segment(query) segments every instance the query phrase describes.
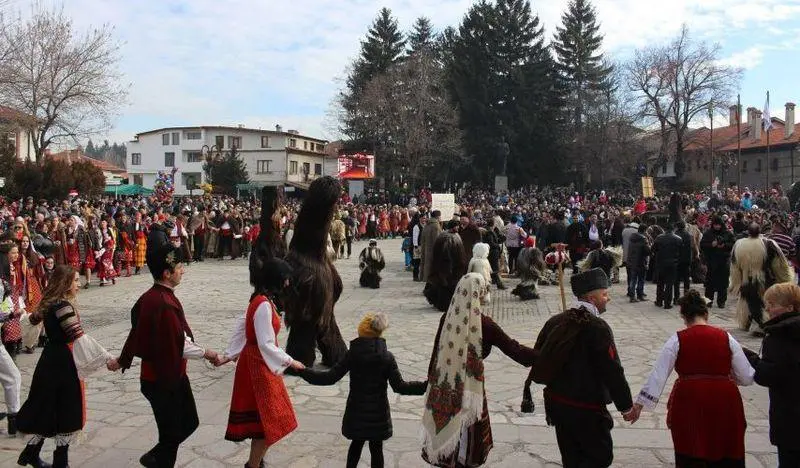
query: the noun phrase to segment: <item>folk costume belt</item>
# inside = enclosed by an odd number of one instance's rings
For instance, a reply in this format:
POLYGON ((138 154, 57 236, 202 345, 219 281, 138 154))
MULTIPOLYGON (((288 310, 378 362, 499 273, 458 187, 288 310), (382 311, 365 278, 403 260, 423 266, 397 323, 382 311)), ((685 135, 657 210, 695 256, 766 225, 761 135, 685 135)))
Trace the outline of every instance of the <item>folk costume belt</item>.
POLYGON ((605 406, 597 404, 577 401, 552 392, 546 387, 543 391, 544 398, 550 401, 578 408, 596 411, 604 411, 605 406))

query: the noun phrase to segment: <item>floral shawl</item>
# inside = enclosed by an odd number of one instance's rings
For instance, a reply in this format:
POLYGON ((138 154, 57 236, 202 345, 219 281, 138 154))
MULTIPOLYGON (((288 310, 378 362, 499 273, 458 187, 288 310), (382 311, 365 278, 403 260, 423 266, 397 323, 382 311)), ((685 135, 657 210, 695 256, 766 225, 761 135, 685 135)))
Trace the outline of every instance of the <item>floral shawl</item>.
POLYGON ((484 388, 484 370, 482 358, 482 321, 481 302, 488 292, 488 284, 481 274, 468 272, 459 282, 443 323, 438 342, 438 349, 434 349, 423 417, 423 445, 430 461, 445 459, 453 454, 457 448, 462 433, 478 420, 483 410, 484 388))

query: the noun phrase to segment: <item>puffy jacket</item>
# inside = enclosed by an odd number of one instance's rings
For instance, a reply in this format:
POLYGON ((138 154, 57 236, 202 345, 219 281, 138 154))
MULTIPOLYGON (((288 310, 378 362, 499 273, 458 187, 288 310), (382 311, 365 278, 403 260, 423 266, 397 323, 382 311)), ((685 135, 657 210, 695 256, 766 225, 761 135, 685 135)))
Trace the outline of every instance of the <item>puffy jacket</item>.
POLYGON ((678 265, 683 243, 680 237, 671 231, 660 235, 654 240, 653 251, 655 254, 656 268, 668 268, 677 267, 678 265))
POLYGON ((327 371, 319 371, 307 369, 300 372, 300 376, 310 383, 317 385, 331 385, 339 381, 346 373, 350 373, 349 393, 342 425, 342 435, 351 440, 388 440, 393 433, 387 390, 387 381, 395 393, 406 395, 423 395, 427 387, 427 381, 413 382, 405 382, 400 373, 394 356, 388 351, 384 338, 368 338, 360 337, 351 341, 349 350, 343 359, 327 371))
POLYGON ((718 231, 711 228, 704 233, 701 239, 700 248, 703 258, 707 265, 724 265, 729 263, 732 249, 736 240, 732 232, 724 228, 718 231), (713 241, 717 241, 717 247, 713 246, 713 241))
POLYGON ((745 351, 755 371, 755 382, 769 388, 770 406, 769 410, 770 438, 772 444, 789 450, 800 450, 800 439, 796 436, 800 428, 800 376, 800 312, 790 312, 767 321, 764 325, 765 337, 762 344, 761 357, 750 351, 745 351))
POLYGON ((678 230, 674 233, 681 238, 682 244, 680 250, 679 259, 678 264, 687 266, 691 264, 692 260, 693 246, 693 240, 691 235, 685 230, 678 230))

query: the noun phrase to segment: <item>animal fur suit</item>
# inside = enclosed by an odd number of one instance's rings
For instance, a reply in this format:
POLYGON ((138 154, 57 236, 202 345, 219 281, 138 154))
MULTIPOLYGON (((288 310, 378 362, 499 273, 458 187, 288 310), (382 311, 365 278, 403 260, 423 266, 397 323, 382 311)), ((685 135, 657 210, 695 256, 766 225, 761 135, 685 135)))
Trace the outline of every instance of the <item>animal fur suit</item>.
POLYGON ((359 264, 361 271, 359 282, 362 287, 366 287, 374 289, 379 289, 381 278, 380 273, 385 266, 385 262, 384 257, 380 249, 377 245, 370 245, 363 249, 359 256, 359 264))
POLYGON ((341 193, 341 186, 336 179, 326 176, 314 180, 311 184, 296 221, 294 233, 286 260, 293 268, 290 291, 285 296, 285 319, 290 331, 286 346, 287 353, 307 366, 312 366, 316 358, 315 347, 319 347, 324 365, 332 366, 345 356, 347 349, 334 316, 334 307, 343 289, 342 281, 328 253, 328 237, 337 202, 341 193))

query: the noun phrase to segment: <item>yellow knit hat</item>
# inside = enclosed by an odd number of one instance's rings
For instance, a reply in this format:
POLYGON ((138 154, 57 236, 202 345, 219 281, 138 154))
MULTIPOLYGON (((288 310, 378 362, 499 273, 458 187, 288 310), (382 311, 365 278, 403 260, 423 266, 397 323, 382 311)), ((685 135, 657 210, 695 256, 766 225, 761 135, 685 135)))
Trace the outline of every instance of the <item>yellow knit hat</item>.
POLYGON ((388 317, 382 313, 372 314, 374 313, 367 313, 362 319, 358 326, 358 337, 375 338, 380 337, 382 333, 388 326, 388 317))

